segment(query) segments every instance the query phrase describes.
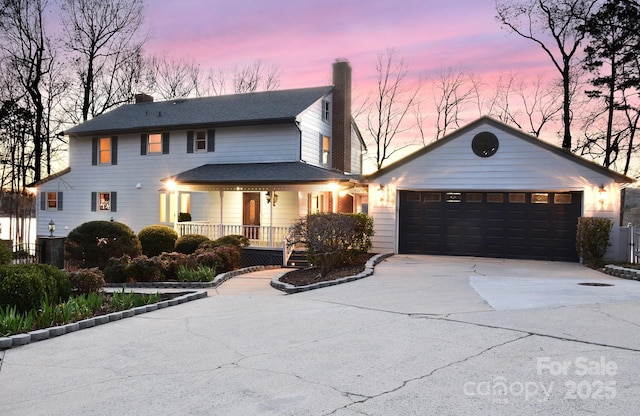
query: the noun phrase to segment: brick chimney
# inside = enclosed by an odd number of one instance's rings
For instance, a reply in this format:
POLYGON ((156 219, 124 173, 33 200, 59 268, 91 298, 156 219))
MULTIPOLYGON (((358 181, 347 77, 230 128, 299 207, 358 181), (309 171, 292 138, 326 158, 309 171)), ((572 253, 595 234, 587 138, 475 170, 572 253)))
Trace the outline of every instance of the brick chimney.
POLYGON ((333 64, 333 82, 334 86, 332 108, 332 167, 341 171, 351 173, 351 83, 352 69, 347 60, 343 59, 338 59, 333 64))
POLYGON ((137 93, 139 94, 135 94, 135 102, 136 104, 141 103, 153 102, 154 100, 153 96, 143 93, 137 93))

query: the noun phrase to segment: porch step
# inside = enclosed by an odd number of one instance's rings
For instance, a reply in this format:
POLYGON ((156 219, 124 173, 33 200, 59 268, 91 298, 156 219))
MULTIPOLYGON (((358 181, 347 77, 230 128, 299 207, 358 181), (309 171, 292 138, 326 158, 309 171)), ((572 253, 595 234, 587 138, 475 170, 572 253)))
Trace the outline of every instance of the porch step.
POLYGON ((311 266, 307 260, 307 255, 306 251, 293 251, 287 263, 287 267, 296 268, 307 268, 311 266))

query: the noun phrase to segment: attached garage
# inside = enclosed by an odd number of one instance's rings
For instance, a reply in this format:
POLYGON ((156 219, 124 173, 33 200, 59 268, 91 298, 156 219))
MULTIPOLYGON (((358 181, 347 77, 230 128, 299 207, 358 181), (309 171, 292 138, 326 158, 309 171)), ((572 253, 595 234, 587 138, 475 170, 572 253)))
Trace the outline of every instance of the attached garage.
POLYGON ((407 157, 369 176, 369 212, 374 220, 375 234, 373 240, 375 251, 408 254, 452 255, 561 261, 579 261, 575 246, 577 222, 579 216, 597 216, 614 220, 611 257, 617 257, 615 246, 619 245, 620 190, 633 180, 490 118, 483 117, 407 157))
POLYGON ((581 215, 582 203, 582 192, 470 192, 400 191, 399 216, 399 253, 406 254, 459 255, 485 257, 498 257, 522 259, 577 261, 578 257, 575 247, 577 218, 581 215))

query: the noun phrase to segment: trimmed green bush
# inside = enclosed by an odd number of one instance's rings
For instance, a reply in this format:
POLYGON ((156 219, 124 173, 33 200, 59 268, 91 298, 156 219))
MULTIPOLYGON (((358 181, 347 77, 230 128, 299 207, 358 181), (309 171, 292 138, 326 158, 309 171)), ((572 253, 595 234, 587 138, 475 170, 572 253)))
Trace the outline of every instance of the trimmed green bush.
POLYGON ((72 288, 76 293, 81 294, 97 293, 101 292, 105 284, 104 273, 97 268, 93 268, 89 269, 81 269, 68 273, 72 288))
POLYGON ((175 245, 175 251, 179 253, 187 254, 191 254, 195 252, 198 248, 200 244, 204 242, 209 240, 206 236, 202 235, 194 234, 188 234, 178 238, 175 245))
POLYGON ((234 246, 240 248, 246 247, 250 245, 249 239, 243 235, 228 235, 217 239, 213 241, 213 247, 228 246, 234 246))
POLYGON ((168 253, 166 252, 157 257, 160 263, 160 267, 162 272, 164 276, 164 280, 178 280, 178 272, 181 267, 188 267, 193 262, 188 255, 182 253, 172 252, 168 253))
POLYGON ((141 254, 141 244, 135 233, 127 225, 113 221, 92 221, 80 225, 70 232, 65 242, 65 256, 72 268, 88 268, 97 267, 103 270, 111 257, 121 257, 125 255, 136 257, 141 254))
POLYGON ((579 255, 583 260, 584 263, 590 266, 596 266, 602 259, 610 246, 610 236, 613 226, 613 221, 609 219, 596 217, 578 217, 576 241, 576 248, 579 255))
POLYGON ((37 309, 46 300, 54 302, 65 301, 69 298, 71 291, 71 285, 67 273, 50 265, 37 264, 0 265, 0 305, 5 307, 10 306, 15 306, 19 312, 26 312, 32 309, 37 309))
POLYGON ((163 280, 164 276, 162 270, 158 257, 149 257, 142 255, 135 258, 131 259, 125 271, 127 281, 140 282, 155 282, 163 280))
POLYGON ((5 265, 10 264, 14 257, 14 256, 12 252, 8 247, 3 244, 0 244, 0 265, 5 265))
POLYGON ((142 248, 142 254, 143 254, 149 257, 157 256, 165 252, 172 252, 174 249, 176 241, 178 237, 177 233, 173 228, 163 225, 152 225, 144 228, 138 233, 138 238, 140 241, 142 248))
POLYGON ((131 259, 128 255, 125 255, 121 257, 113 257, 109 259, 103 271, 105 281, 109 283, 125 283, 127 280, 126 274, 126 270, 128 266, 131 259))

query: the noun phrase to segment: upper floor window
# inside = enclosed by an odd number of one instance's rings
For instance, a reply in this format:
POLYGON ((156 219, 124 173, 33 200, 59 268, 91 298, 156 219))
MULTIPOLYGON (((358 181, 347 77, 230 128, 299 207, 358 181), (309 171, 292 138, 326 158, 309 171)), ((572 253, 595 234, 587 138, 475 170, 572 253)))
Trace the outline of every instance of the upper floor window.
POLYGON ((99 164, 111 164, 111 137, 101 137, 99 140, 99 164))
POLYGON ((202 151, 206 151, 207 149, 207 141, 206 132, 204 131, 196 131, 195 134, 195 148, 196 152, 202 151))
POLYGON ((320 134, 320 138, 321 142, 320 144, 321 148, 321 164, 327 166, 331 165, 331 138, 325 135, 320 134))
POLYGON ((156 134, 149 134, 148 145, 149 153, 152 154, 160 154, 162 150, 162 135, 158 133, 154 133, 156 134))
POLYGON ((92 143, 92 165, 117 165, 117 136, 110 137, 94 137, 92 143))
POLYGON ((163 133, 142 134, 140 143, 141 155, 154 154, 169 154, 169 135, 168 131, 163 133))
POLYGON ((206 129, 208 130, 187 131, 187 153, 202 152, 215 152, 215 129, 206 129))
POLYGON ((322 100, 322 117, 323 121, 329 122, 330 120, 331 109, 331 105, 330 101, 326 100, 322 100))

